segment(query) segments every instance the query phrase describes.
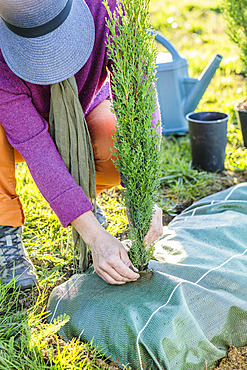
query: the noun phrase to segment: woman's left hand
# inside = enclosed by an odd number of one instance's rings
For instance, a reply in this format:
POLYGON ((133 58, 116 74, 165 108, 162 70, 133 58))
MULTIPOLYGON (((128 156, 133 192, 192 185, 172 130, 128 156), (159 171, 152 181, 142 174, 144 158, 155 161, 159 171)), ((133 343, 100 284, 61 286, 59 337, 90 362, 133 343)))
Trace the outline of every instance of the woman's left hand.
POLYGON ((146 247, 150 247, 163 233, 162 213, 161 207, 160 209, 156 204, 154 207, 154 211, 152 221, 151 220, 150 228, 145 237, 143 243, 146 247))

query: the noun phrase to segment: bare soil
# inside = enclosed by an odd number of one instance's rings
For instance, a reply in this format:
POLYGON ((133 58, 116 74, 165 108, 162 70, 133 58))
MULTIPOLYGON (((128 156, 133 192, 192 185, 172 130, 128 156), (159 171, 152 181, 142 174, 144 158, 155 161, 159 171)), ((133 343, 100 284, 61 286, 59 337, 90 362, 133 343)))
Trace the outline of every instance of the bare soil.
POLYGON ((234 347, 230 347, 228 351, 227 356, 220 360, 219 360, 214 369, 215 370, 227 370, 231 369, 238 370, 246 370, 247 368, 247 346, 238 348, 234 347))

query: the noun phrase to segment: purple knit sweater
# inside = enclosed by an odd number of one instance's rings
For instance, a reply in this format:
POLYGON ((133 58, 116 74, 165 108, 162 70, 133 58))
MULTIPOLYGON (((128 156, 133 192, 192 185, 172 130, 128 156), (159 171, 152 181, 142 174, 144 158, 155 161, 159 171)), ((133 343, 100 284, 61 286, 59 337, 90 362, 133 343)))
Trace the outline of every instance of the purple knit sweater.
MULTIPOLYGON (((66 227, 76 218, 82 214, 92 209, 91 203, 69 173, 54 144, 48 131, 48 124, 46 120, 49 116, 50 102, 50 85, 38 85, 27 82, 19 78, 10 70, 5 61, 0 50, 0 121, 5 130, 8 139, 11 145, 21 153, 27 164, 34 180, 43 195, 59 218, 62 225, 66 227)), ((107 15, 106 9, 101 0, 85 0, 88 5, 93 17, 95 25, 95 41, 93 50, 87 62, 75 76, 78 88, 80 102, 85 116, 100 102, 109 97, 109 87, 106 81, 107 75, 107 67, 111 68, 107 54, 106 41, 107 29, 105 19, 107 15)), ((154 116, 153 125, 157 123, 159 115, 158 109, 154 116)), ((116 0, 111 0, 111 10, 116 6, 116 0)))

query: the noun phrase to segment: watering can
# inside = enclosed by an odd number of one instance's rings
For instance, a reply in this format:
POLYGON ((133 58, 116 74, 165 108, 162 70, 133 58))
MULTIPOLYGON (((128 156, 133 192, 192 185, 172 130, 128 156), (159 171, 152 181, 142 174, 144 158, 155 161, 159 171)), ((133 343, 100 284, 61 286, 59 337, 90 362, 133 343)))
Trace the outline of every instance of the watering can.
POLYGON ((172 44, 160 33, 155 33, 155 39, 167 49, 169 53, 162 52, 158 54, 156 62, 156 77, 157 79, 156 84, 161 113, 162 127, 162 131, 163 135, 176 134, 182 134, 188 132, 188 123, 186 117, 187 113, 194 111, 203 95, 222 59, 221 55, 217 54, 213 57, 199 77, 198 79, 189 77, 188 72, 188 62, 186 58, 180 56, 172 44))

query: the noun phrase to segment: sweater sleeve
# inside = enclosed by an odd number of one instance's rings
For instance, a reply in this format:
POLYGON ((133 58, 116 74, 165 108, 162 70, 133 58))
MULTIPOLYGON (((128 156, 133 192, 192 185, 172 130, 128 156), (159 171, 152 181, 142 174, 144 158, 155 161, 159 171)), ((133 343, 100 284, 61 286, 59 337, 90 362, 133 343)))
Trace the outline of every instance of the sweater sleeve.
POLYGON ((25 160, 29 168, 31 174, 36 184, 44 197, 49 203, 60 220, 63 226, 67 227, 74 219, 93 208, 83 191, 77 184, 68 171, 48 131, 48 123, 39 114, 32 102, 32 97, 28 86, 10 70, 6 64, 0 60, 0 120, 10 144, 19 151, 25 160))

